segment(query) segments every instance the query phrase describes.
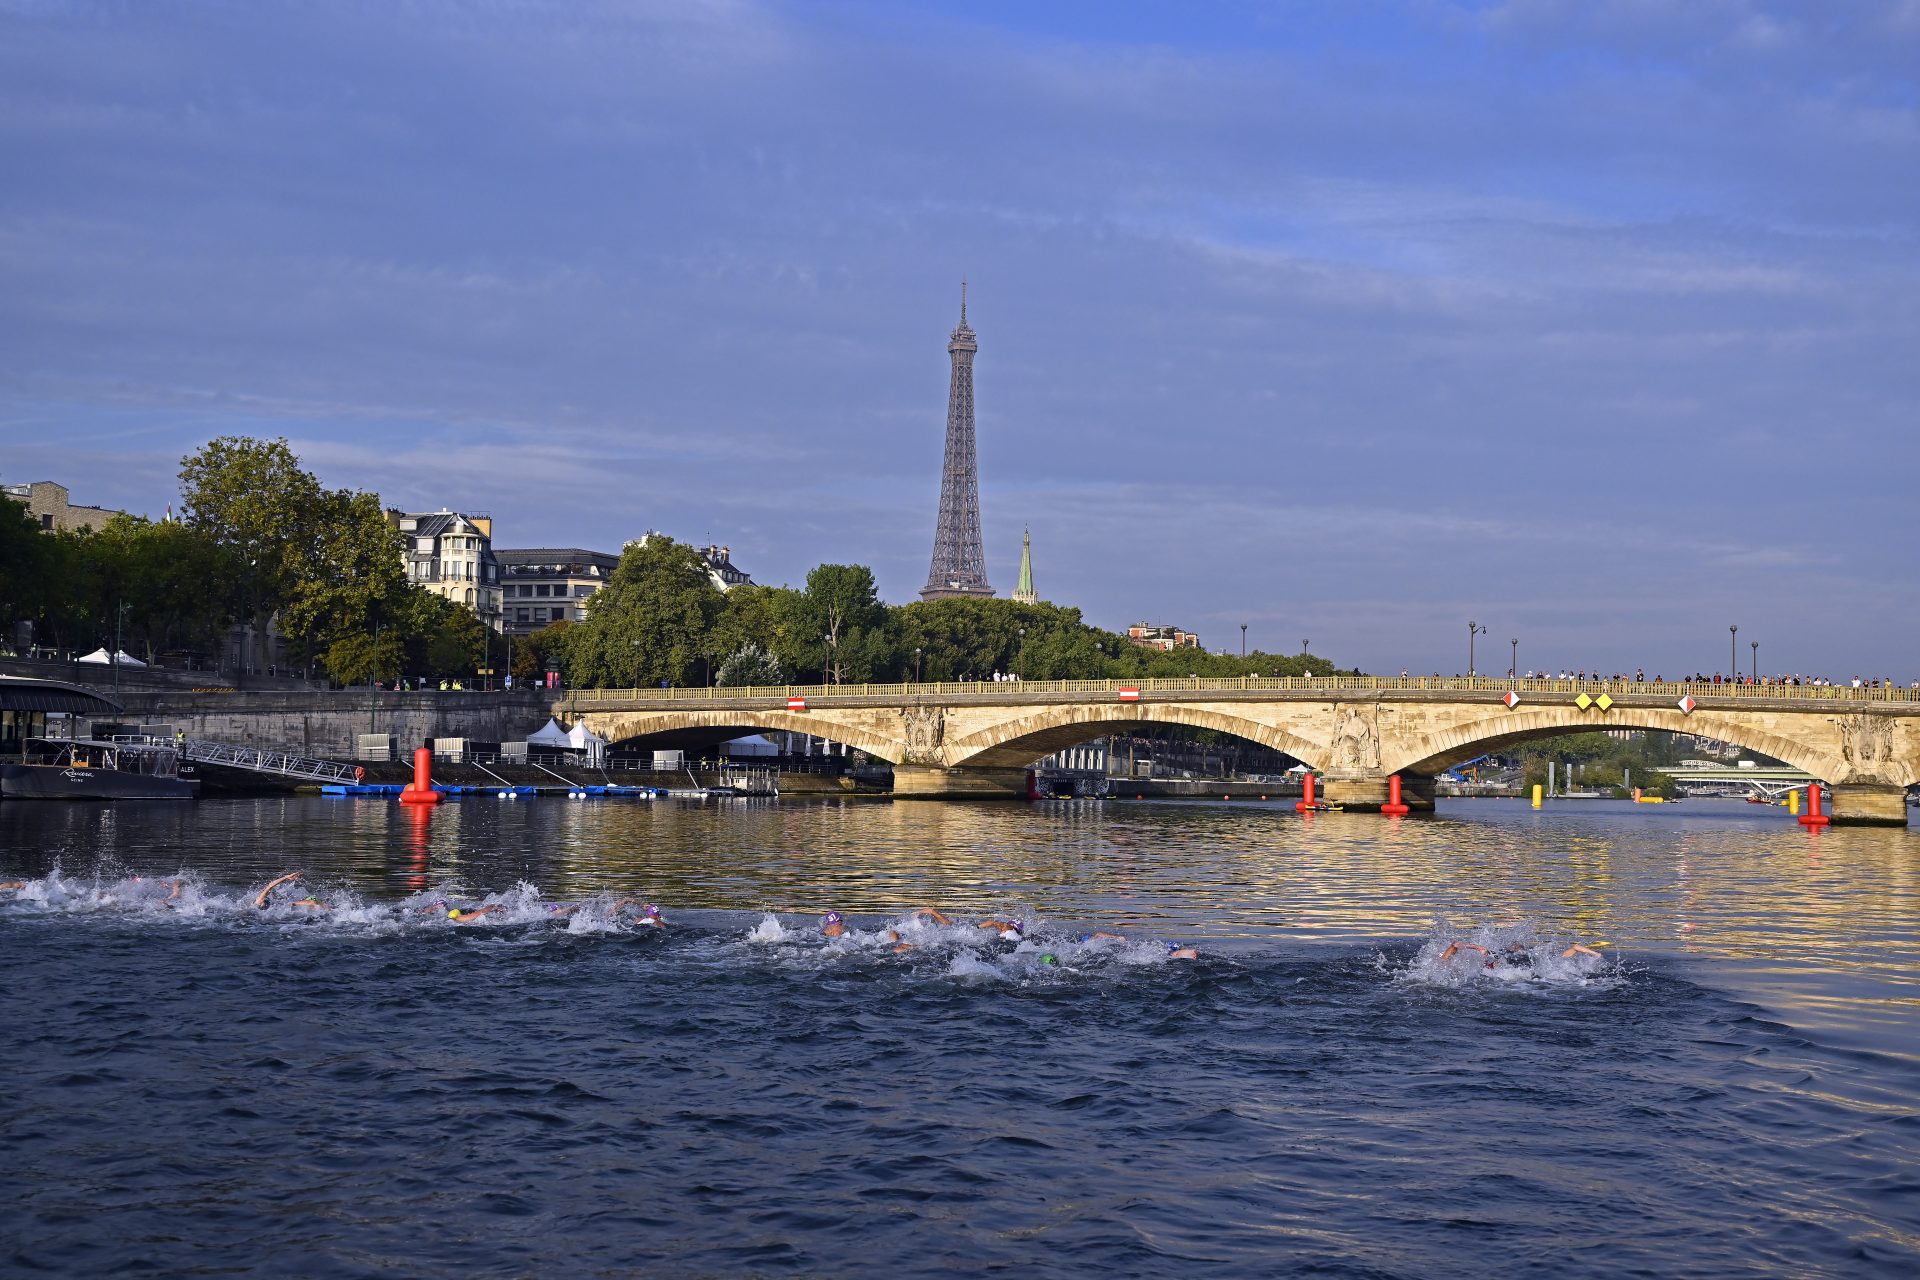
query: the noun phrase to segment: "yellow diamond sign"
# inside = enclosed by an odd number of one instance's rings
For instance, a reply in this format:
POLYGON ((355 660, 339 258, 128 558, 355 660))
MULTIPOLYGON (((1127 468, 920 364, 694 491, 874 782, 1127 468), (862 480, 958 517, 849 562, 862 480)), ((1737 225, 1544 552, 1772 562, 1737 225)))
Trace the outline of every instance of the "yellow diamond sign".
POLYGON ((1575 700, 1575 705, 1583 711, 1587 709, 1592 705, 1594 700, 1588 694, 1582 693, 1575 700))
POLYGON ((1613 701, 1608 694, 1603 692, 1595 701, 1595 705, 1602 711, 1607 711, 1613 705, 1613 701))

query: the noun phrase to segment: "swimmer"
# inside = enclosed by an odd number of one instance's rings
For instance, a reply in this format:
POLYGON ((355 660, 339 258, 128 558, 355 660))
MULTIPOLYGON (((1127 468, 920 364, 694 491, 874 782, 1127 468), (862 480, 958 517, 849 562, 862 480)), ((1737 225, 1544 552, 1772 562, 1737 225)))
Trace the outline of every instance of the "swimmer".
POLYGON ((1198 956, 1197 949, 1189 945, 1184 945, 1168 942, 1169 959, 1176 960, 1197 960, 1198 956))
POLYGON ((847 933, 841 913, 836 910, 830 910, 822 917, 821 932, 824 937, 831 938, 840 938, 847 933))
POLYGON ((1563 958, 1572 958, 1578 955, 1582 955, 1604 961, 1605 957, 1598 950, 1577 943, 1570 946, 1560 953, 1563 958))
POLYGON ((1465 949, 1475 951, 1485 958, 1489 967, 1495 963, 1487 948, 1476 944, 1453 941, 1448 946, 1438 958, 1442 963, 1451 959, 1461 950, 1465 949))
POLYGON ((639 918, 634 922, 639 925, 664 928, 666 924, 660 907, 656 904, 629 897, 615 903, 613 910, 616 915, 630 905, 639 908, 639 918))
POLYGON ((1024 933, 1024 922, 1017 920, 1004 921, 996 919, 989 919, 979 922, 977 927, 983 930, 994 930, 1005 940, 1017 942, 1021 940, 1024 933))
POLYGON ((953 923, 950 918, 937 910, 928 907, 916 910, 911 914, 910 919, 927 919, 939 925, 949 926, 953 923))
POLYGON ((171 902, 179 900, 183 892, 185 883, 184 878, 177 878, 172 881, 170 890, 165 900, 171 902))
POLYGON ((498 912, 503 909, 498 903, 475 908, 450 908, 447 913, 447 918, 457 924, 470 924, 488 915, 498 912))
POLYGON ((6 882, 0 882, 0 891, 12 891, 17 892, 25 890, 29 882, 23 881, 8 881, 6 882))
POLYGON ((1097 941, 1126 941, 1124 935, 1102 930, 1084 934, 1079 938, 1082 943, 1097 941))
POLYGON ((281 886, 295 881, 300 878, 301 872, 297 870, 286 874, 268 883, 259 891, 254 900, 255 909, 268 910, 268 900, 274 890, 281 886))

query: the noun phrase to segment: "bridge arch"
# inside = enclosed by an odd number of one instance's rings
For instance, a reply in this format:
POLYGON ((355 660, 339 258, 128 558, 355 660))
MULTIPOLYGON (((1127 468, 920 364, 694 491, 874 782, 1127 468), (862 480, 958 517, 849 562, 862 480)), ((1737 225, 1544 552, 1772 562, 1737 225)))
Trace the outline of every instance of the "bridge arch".
POLYGON ((611 742, 703 730, 737 730, 739 735, 770 730, 807 734, 837 742, 897 765, 904 755, 902 743, 840 718, 770 708, 765 711, 738 709, 647 711, 587 711, 578 716, 589 728, 611 742))
POLYGON ((1130 726, 1157 724, 1218 731, 1262 745, 1312 765, 1324 761, 1327 746, 1300 737, 1280 727, 1215 709, 1168 702, 1143 703, 1101 703, 1049 706, 944 743, 944 756, 950 768, 1024 768, 1049 755, 1130 726))
POLYGON ((1573 706, 1546 706, 1489 716, 1404 741, 1383 743, 1383 772, 1431 775, 1485 754, 1540 738, 1613 729, 1641 729, 1717 738, 1783 761, 1815 777, 1831 779, 1844 772, 1844 764, 1811 746, 1766 730, 1746 718, 1699 711, 1690 716, 1679 711, 1616 705, 1602 720, 1573 706))

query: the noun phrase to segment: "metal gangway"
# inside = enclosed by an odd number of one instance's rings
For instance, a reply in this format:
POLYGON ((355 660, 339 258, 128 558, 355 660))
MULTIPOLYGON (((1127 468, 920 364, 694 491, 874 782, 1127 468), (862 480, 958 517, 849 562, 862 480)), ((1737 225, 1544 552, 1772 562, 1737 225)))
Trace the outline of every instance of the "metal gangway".
MULTIPOLYGON (((323 783, 355 783, 361 775, 359 767, 326 760, 296 756, 288 753, 200 740, 187 740, 177 745, 182 760, 223 766, 323 783)), ((169 745, 163 740, 156 740, 162 745, 169 745)))

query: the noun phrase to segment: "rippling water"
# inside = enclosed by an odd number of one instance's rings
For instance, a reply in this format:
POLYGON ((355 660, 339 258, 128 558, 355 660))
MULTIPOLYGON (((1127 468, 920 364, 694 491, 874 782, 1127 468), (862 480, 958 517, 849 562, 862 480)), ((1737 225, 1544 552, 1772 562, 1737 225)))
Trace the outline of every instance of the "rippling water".
POLYGON ((1915 1274, 1920 1268, 1920 974, 1915 973, 1920 833, 1795 828, 1778 808, 1464 803, 1412 821, 1235 803, 990 806, 882 803, 693 806, 474 800, 415 815, 389 803, 298 798, 166 806, 0 805, 0 877, 29 883, 0 897, 3 1260, 7 1271, 340 1274, 808 1274, 853 1267, 912 1274, 1430 1275, 1465 1270, 1551 1275, 1915 1274), (296 866, 324 911, 250 899, 268 879, 296 866), (1452 940, 1528 947, 1522 965, 1440 954, 1452 940), (612 908, 625 893, 661 902, 670 924, 657 931, 612 908), (970 926, 986 915, 1024 920, 1024 941, 970 926), (827 943, 818 913, 845 911, 852 937, 827 943), (472 924, 450 922, 441 903, 501 908, 472 924), (906 918, 923 904, 954 914, 952 928, 906 918), (1579 940, 1607 959, 1561 954, 1579 940))

